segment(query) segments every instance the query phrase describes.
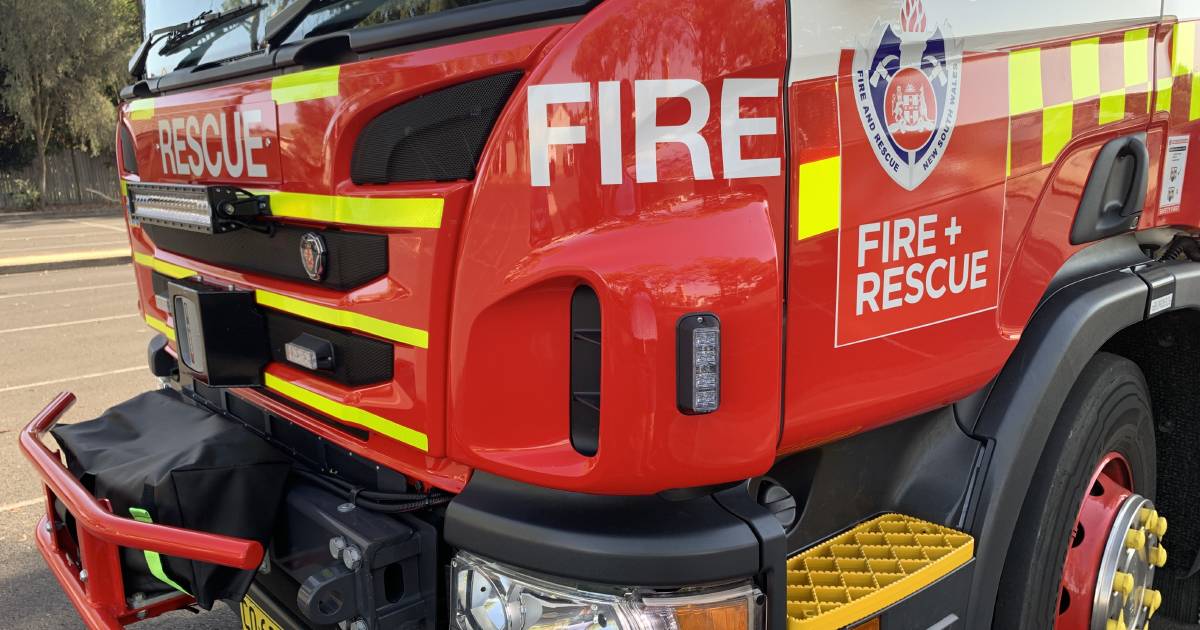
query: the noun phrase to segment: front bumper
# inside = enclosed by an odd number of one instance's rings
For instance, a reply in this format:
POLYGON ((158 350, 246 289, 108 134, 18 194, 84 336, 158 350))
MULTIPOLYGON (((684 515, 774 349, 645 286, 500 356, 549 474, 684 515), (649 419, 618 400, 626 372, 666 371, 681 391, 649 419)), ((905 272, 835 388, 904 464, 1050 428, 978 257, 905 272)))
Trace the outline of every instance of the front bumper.
POLYGON ((767 597, 767 628, 787 627, 786 538, 780 521, 751 496, 747 482, 713 492, 699 492, 683 497, 589 495, 534 486, 477 471, 461 493, 448 506, 443 534, 450 546, 510 565, 582 583, 671 588, 752 579, 767 597))
POLYGON ((20 449, 39 475, 45 488, 47 514, 39 521, 36 540, 42 556, 89 628, 116 628, 193 604, 191 596, 173 595, 149 601, 126 597, 118 555, 120 547, 128 547, 241 569, 253 569, 261 563, 264 551, 258 542, 139 521, 115 515, 106 501, 96 498, 62 465, 59 455, 44 444, 42 438, 75 401, 73 393, 61 393, 26 425, 19 437, 20 449))
MULTIPOLYGON (((242 569, 261 567, 250 596, 280 622, 299 629, 332 628, 349 618, 368 627, 447 627, 448 563, 457 550, 550 578, 562 585, 659 589, 751 582, 765 595, 766 628, 789 628, 789 577, 789 557, 805 541, 788 542, 779 520, 755 499, 753 483, 745 482, 721 488, 646 496, 598 496, 537 487, 477 471, 462 492, 444 509, 393 515, 344 508, 345 498, 300 482, 294 483, 277 517, 269 561, 263 562, 263 548, 256 542, 121 518, 77 481, 41 439, 75 399, 62 393, 27 425, 20 435, 21 449, 39 473, 46 488, 46 514, 38 524, 37 545, 49 567, 89 628, 117 628, 195 603, 189 595, 169 594, 150 602, 124 592, 119 554, 123 546, 242 569), (337 537, 361 550, 361 561, 348 565, 329 549, 337 537), (346 588, 354 598, 335 597, 346 602, 345 614, 324 604, 321 595, 346 588)), ((384 468, 350 454, 223 389, 203 395, 204 405, 248 426, 315 470, 336 471, 359 487, 403 489, 406 481, 384 468)), ((966 562, 897 597, 877 597, 878 605, 861 611, 902 627, 927 627, 960 616, 974 563, 966 562)))

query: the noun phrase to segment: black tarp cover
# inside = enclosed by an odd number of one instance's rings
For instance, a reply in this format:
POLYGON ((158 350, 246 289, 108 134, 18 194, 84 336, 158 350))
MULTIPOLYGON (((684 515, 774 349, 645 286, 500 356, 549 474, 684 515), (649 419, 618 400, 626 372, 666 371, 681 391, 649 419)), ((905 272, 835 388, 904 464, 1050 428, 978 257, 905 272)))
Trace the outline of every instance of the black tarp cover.
MULTIPOLYGON (((55 427, 52 432, 64 451, 70 471, 97 497, 109 499, 116 514, 190 529, 256 540, 268 544, 292 460, 244 427, 187 400, 172 389, 147 392, 111 408, 94 420, 55 427)), ((121 559, 127 596, 138 592, 148 597, 172 591, 170 581, 196 597, 198 605, 208 610, 217 599, 241 600, 255 572, 240 570, 122 548, 121 559)))

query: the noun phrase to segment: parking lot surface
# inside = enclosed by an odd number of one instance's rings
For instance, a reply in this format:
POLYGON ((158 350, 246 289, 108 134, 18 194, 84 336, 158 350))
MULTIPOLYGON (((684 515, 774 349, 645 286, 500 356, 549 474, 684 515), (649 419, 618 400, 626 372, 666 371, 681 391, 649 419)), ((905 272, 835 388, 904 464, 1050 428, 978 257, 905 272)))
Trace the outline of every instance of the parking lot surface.
POLYGON ((66 214, 34 214, 0 215, 0 274, 17 270, 31 271, 58 268, 93 266, 97 264, 114 264, 129 256, 129 244, 125 229, 125 222, 120 210, 115 208, 98 208, 66 214))
MULTIPOLYGON (((128 264, 0 276, 0 414, 0 517, 0 627, 45 630, 83 628, 74 610, 43 563, 33 540, 33 528, 43 509, 40 487, 35 474, 17 448, 17 431, 59 391, 74 391, 79 399, 65 421, 81 421, 97 416, 105 408, 158 385, 146 368, 145 348, 153 333, 138 316, 132 268, 128 264)), ((237 617, 221 604, 211 612, 198 615, 183 611, 138 624, 136 628, 180 630, 240 627, 237 617)), ((67 222, 57 227, 64 236, 84 242, 94 238, 95 247, 110 247, 106 240, 124 242, 122 235, 93 225, 91 235, 67 236, 81 225, 67 222)), ((0 257, 22 236, 0 224, 0 248, 0 257)), ((39 251, 50 251, 49 239, 39 239, 25 246, 39 245, 39 251)), ((110 219, 88 220, 103 225, 119 225, 110 219)), ((30 228, 27 236, 47 230, 30 228)))

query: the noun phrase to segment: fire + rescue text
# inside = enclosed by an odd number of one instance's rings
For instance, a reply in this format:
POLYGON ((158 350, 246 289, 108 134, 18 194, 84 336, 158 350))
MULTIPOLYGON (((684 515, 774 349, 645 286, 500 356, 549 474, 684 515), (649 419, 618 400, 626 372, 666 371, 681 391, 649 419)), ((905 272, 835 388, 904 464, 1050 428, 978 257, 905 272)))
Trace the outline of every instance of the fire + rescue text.
POLYGON ((858 242, 855 315, 898 308, 906 304, 915 305, 928 298, 936 300, 948 294, 957 294, 984 289, 987 285, 988 250, 984 249, 952 255, 939 254, 937 241, 954 246, 963 230, 953 215, 943 226, 938 214, 924 214, 915 219, 905 218, 868 223, 858 226, 858 242), (878 270, 863 270, 868 266, 878 270))

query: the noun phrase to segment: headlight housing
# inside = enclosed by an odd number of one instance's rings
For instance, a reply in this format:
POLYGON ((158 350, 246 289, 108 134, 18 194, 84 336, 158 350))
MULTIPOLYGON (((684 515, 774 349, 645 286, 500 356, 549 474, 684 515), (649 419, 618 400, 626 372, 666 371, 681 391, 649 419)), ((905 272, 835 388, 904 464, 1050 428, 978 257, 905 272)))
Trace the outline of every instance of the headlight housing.
POLYGON ((519 570, 460 551, 451 564, 453 591, 453 624, 459 630, 762 630, 764 597, 750 582, 684 589, 667 592, 631 587, 595 587, 591 590, 528 575, 519 570))

